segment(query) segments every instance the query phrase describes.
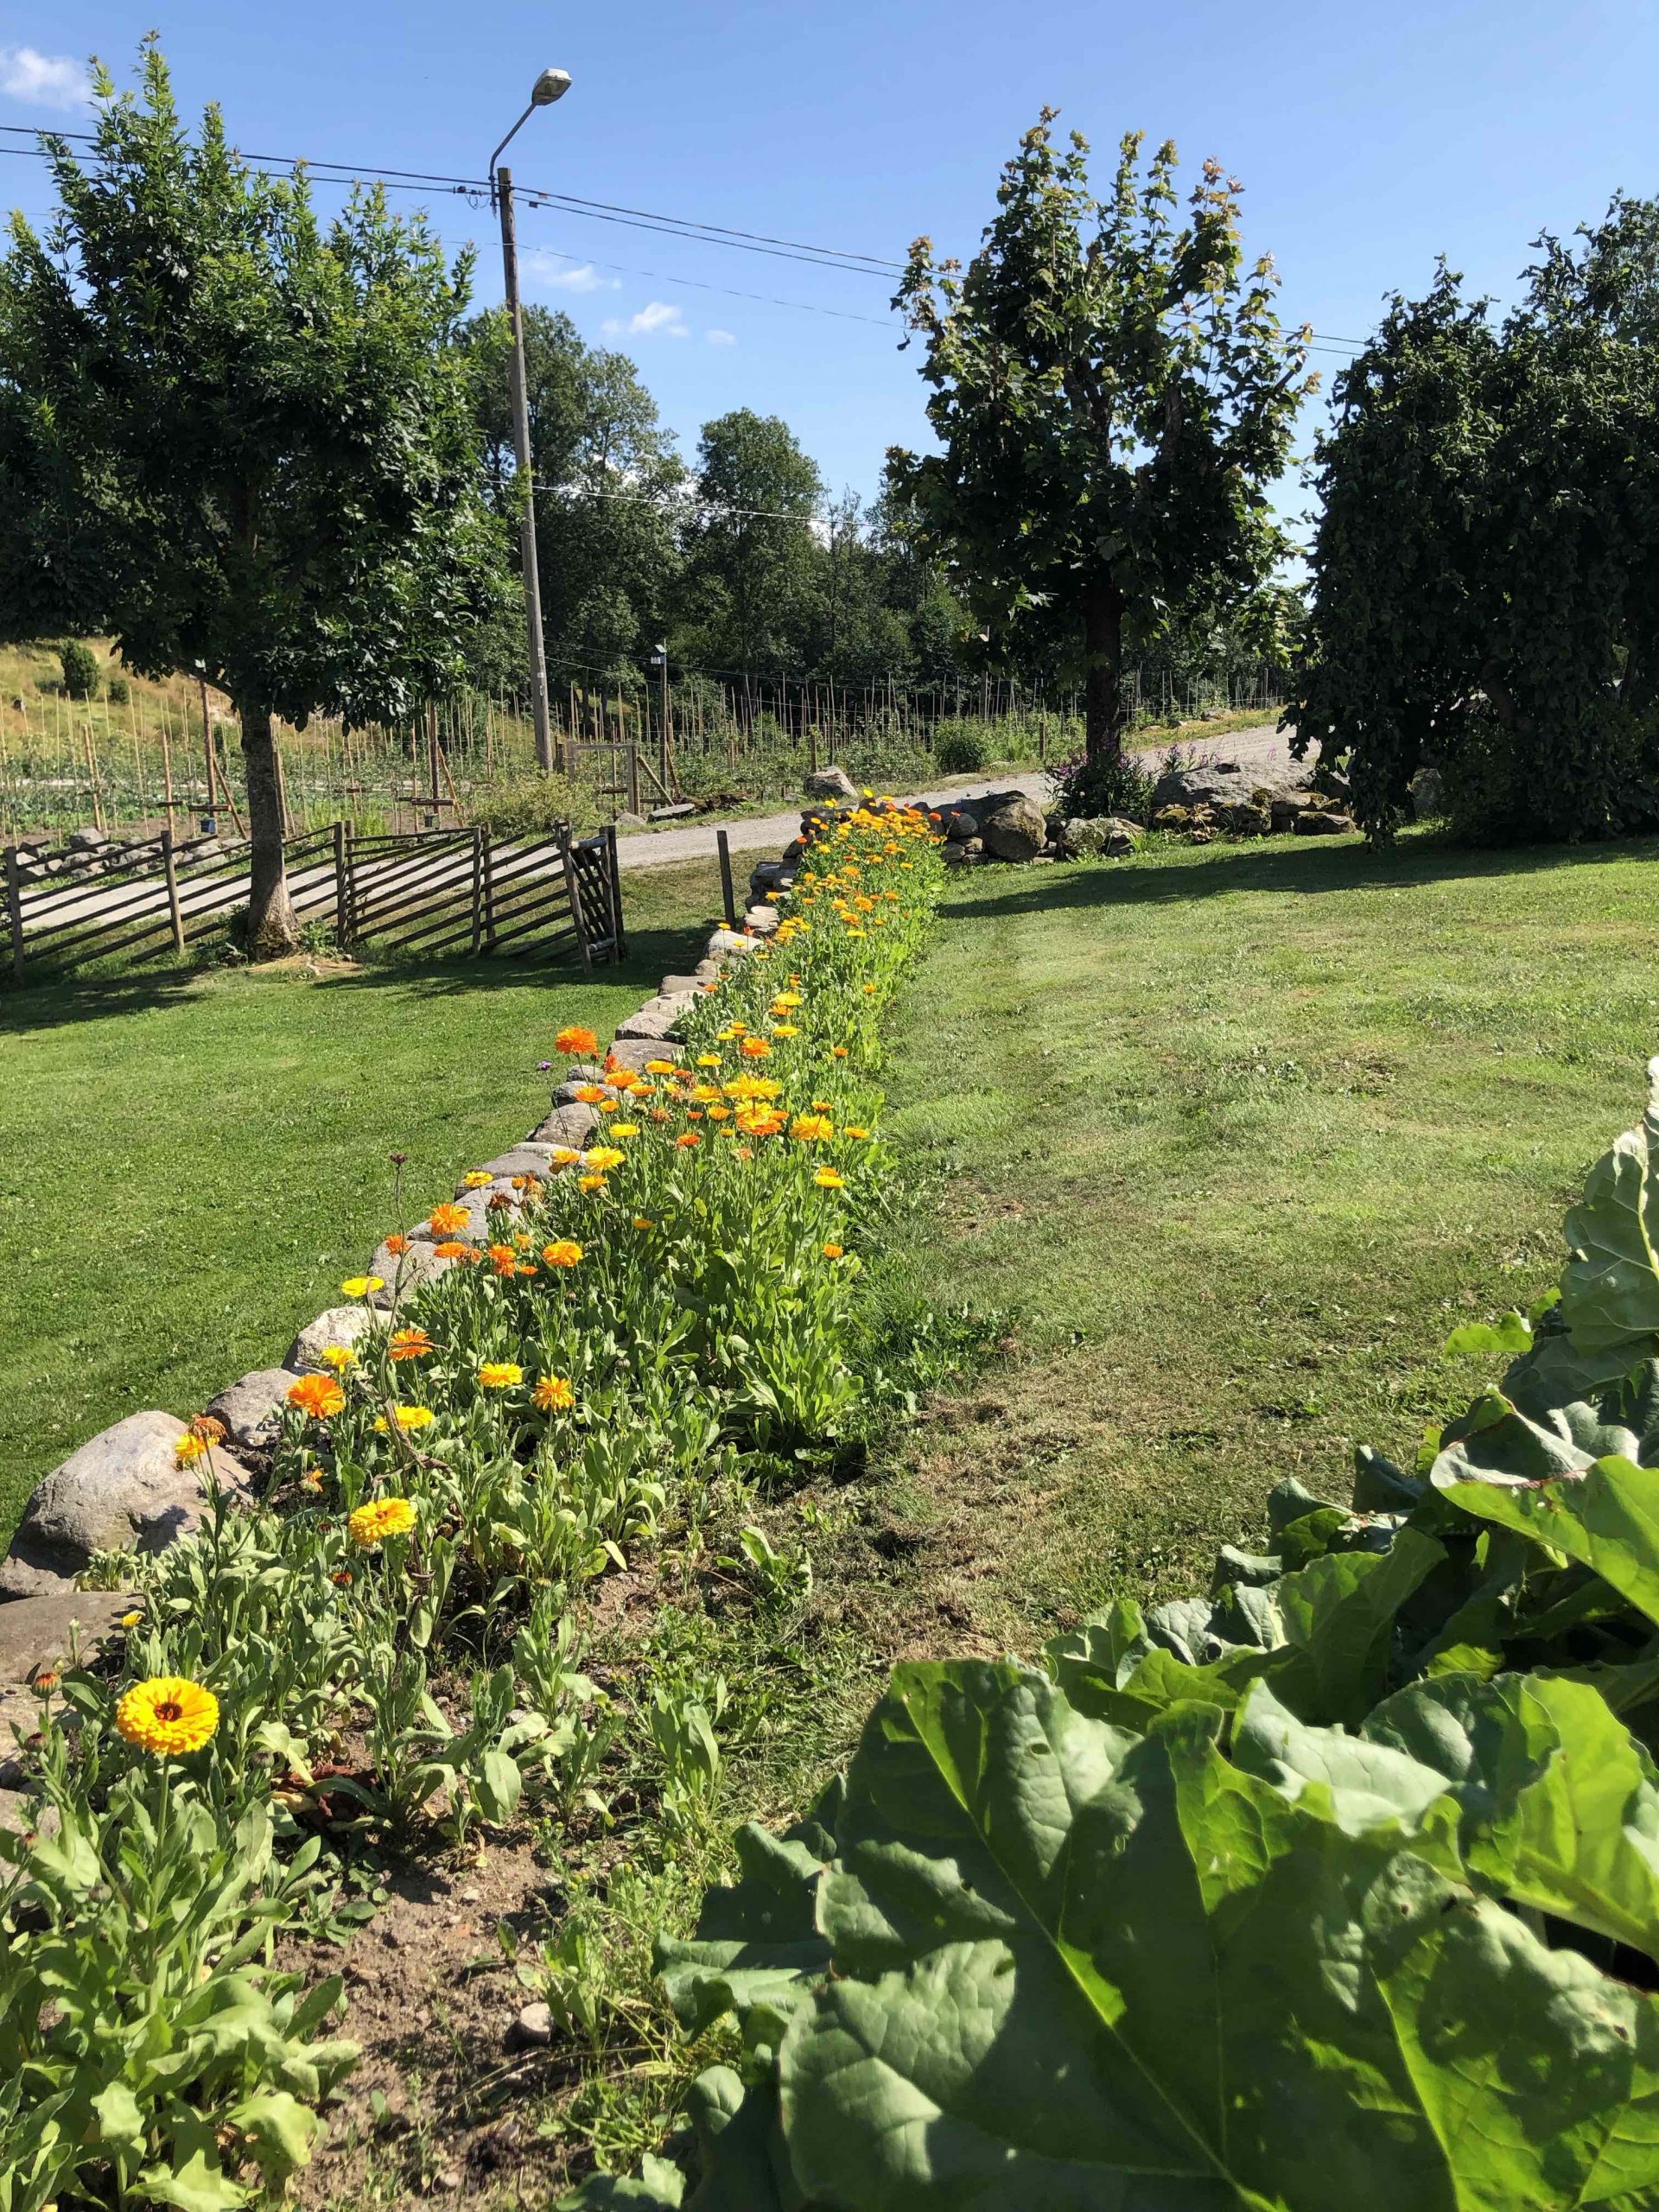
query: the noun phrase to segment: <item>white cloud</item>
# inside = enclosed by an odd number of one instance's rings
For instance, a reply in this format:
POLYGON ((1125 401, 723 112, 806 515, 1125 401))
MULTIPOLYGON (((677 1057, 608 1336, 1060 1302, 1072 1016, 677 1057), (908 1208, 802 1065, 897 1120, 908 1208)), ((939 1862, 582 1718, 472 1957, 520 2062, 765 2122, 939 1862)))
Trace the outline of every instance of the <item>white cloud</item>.
POLYGON ((607 320, 602 327, 606 334, 613 336, 638 336, 663 335, 683 339, 690 335, 682 311, 678 307, 653 300, 626 321, 614 318, 607 320))
POLYGON ((543 251, 533 251, 523 256, 523 266, 528 276, 541 284, 581 295, 620 289, 620 278, 604 276, 589 264, 572 266, 543 251))
POLYGON ((30 46, 0 48, 0 92, 23 103, 70 111, 90 104, 92 93, 89 73, 79 60, 71 57, 43 55, 30 46))
POLYGON ((732 346, 737 343, 736 335, 728 330, 718 327, 710 327, 705 331, 706 342, 719 346, 732 346))

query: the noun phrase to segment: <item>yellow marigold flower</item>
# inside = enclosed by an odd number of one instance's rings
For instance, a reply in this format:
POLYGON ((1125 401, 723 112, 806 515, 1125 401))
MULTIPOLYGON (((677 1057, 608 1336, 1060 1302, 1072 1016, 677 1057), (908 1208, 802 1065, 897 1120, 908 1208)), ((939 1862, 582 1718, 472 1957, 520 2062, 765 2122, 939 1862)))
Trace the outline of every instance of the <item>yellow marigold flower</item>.
POLYGON ((822 1247, 823 1255, 832 1262, 843 1256, 844 1247, 836 1242, 825 1242, 822 1247))
POLYGON ((541 1257, 550 1266, 569 1268, 576 1266, 584 1256, 584 1247, 580 1243, 566 1238, 551 1242, 543 1248, 541 1257))
POLYGON ((613 1116, 620 1110, 620 1101, 613 1097, 602 1100, 598 1109, 602 1116, 613 1116))
POLYGON ((878 987, 874 982, 867 982, 862 985, 862 989, 865 995, 874 995, 877 990, 878 987))
POLYGON ((606 1178, 602 1173, 586 1173, 579 1179, 579 1188, 585 1192, 594 1194, 605 1192, 608 1188, 606 1178))
POLYGON ((590 1028, 574 1025, 561 1028, 555 1039, 556 1050, 567 1057, 577 1058, 595 1053, 599 1048, 596 1033, 590 1028))
POLYGON ((721 1122, 730 1117, 733 1109, 728 1105, 722 1103, 710 1104, 706 1109, 706 1117, 712 1122, 721 1122))
POLYGON ((553 1148, 551 1154, 551 1164, 560 1166, 568 1166, 577 1163, 582 1156, 579 1149, 573 1147, 562 1146, 553 1148))
POLYGON ((655 1224, 652 1218, 637 1214, 632 1219, 632 1225, 636 1230, 645 1230, 652 1229, 655 1224))
POLYGON ((372 1274, 365 1274, 348 1278, 342 1281, 340 1287, 343 1294, 351 1299, 362 1299, 384 1287, 384 1279, 372 1274))
POLYGON ((210 1448, 207 1440, 188 1430, 177 1439, 175 1447, 175 1462, 181 1467, 188 1466, 207 1453, 210 1448))
POLYGON ((604 1172, 623 1164, 626 1157, 624 1153, 613 1147, 601 1146, 589 1149, 586 1155, 587 1165, 592 1169, 604 1172))
POLYGON ((800 1033, 798 1026, 782 1022, 774 1023, 772 1034, 776 1037, 794 1037, 800 1033))
POLYGON ((835 1134, 834 1123, 828 1116, 821 1113, 798 1114, 791 1125, 790 1134, 793 1138, 807 1141, 832 1139, 835 1134))
POLYGON ((340 1374, 356 1363, 356 1353, 350 1346, 332 1344, 322 1348, 319 1357, 335 1374, 340 1374))
POLYGON ((772 1049, 770 1042, 762 1037, 747 1036, 741 1041, 740 1051, 743 1057, 749 1058, 760 1058, 769 1056, 772 1049))
POLYGON ((160 1758, 184 1756, 202 1747, 216 1732, 219 1718, 219 1701, 212 1691, 183 1677, 155 1677, 128 1688, 118 1703, 115 1717, 117 1728, 125 1739, 160 1758))
POLYGON ((813 1180, 818 1186, 827 1189, 840 1189, 845 1187, 845 1179, 833 1166, 823 1166, 817 1170, 813 1180))
POLYGON ((452 1236, 470 1225, 472 1216, 464 1205, 446 1202, 435 1206, 428 1219, 427 1225, 435 1238, 452 1236))
POLYGON ((493 1179, 487 1171, 479 1169, 467 1172, 462 1178, 464 1186, 472 1189, 487 1187, 493 1179))
POLYGON ((532 1390, 532 1401, 537 1408, 543 1413, 568 1409, 575 1405, 575 1396, 572 1385, 566 1378, 556 1376, 543 1376, 538 1379, 532 1390))
POLYGON ((406 1497, 388 1497, 364 1503, 349 1515, 346 1526, 352 1540, 364 1549, 374 1548, 388 1537, 410 1535, 416 1524, 415 1508, 406 1497))
POLYGON ((339 1382, 329 1376, 304 1375, 288 1386, 286 1400, 311 1418, 324 1421, 344 1410, 346 1401, 339 1382))
POLYGON ((625 1123, 619 1122, 612 1124, 608 1133, 614 1138, 631 1138, 639 1135, 639 1125, 632 1122, 625 1123))
POLYGON ((130 1630, 141 1624, 143 1617, 142 1612, 137 1610, 131 1610, 120 1616, 119 1626, 130 1630))
POLYGON ((395 1331, 390 1338, 389 1357, 395 1363, 406 1361, 424 1356, 434 1351, 433 1341, 423 1328, 410 1326, 395 1331))
POLYGON ((844 1059, 849 1057, 849 1048, 844 1045, 839 1045, 832 1047, 831 1057, 836 1059, 844 1059))
POLYGON ((721 1055, 715 1053, 699 1054, 696 1065, 701 1067, 717 1068, 721 1065, 721 1055))
POLYGON ((482 1363, 477 1371, 477 1382, 480 1388, 492 1390, 512 1388, 523 1381, 523 1369, 518 1363, 504 1361, 482 1363))
POLYGON ((848 1124, 843 1126, 842 1135, 849 1139, 866 1140, 872 1135, 868 1128, 861 1126, 848 1124))
POLYGON ((672 1075, 676 1071, 676 1063, 669 1059, 657 1058, 646 1062, 646 1072, 658 1076, 672 1075))
POLYGON ((798 1007, 803 1003, 800 996, 793 991, 785 991, 779 994, 773 1001, 772 1009, 774 1013, 780 1009, 787 1010, 798 1007))
MULTIPOLYGON (((423 1429, 433 1424, 436 1417, 432 1408, 422 1405, 397 1404, 393 1409, 396 1424, 400 1431, 406 1433, 423 1429)), ((385 1433, 388 1430, 388 1423, 384 1416, 377 1416, 373 1425, 378 1433, 385 1433)))

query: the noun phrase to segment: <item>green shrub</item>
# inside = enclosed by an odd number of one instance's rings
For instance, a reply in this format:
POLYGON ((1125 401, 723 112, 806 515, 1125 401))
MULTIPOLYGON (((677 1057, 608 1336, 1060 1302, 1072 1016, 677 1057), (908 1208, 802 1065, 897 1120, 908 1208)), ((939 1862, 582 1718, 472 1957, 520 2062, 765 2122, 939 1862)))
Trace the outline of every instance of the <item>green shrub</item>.
POLYGON ((107 700, 111 704, 124 706, 129 703, 130 697, 130 687, 127 678, 119 675, 112 675, 108 678, 105 689, 107 700))
POLYGON ((944 731, 936 741, 934 752, 940 770, 954 774, 973 773, 986 766, 991 756, 984 728, 963 722, 944 731))
POLYGON ((1058 764, 1052 772, 1056 787, 1055 805, 1065 819, 1094 819, 1110 816, 1143 823, 1148 819, 1155 779, 1134 756, 1125 753, 1097 762, 1079 759, 1058 764))
POLYGON ((100 686, 101 672, 97 657, 89 646, 79 640, 69 640, 60 649, 60 655, 64 692, 71 699, 83 700, 96 697, 100 686))

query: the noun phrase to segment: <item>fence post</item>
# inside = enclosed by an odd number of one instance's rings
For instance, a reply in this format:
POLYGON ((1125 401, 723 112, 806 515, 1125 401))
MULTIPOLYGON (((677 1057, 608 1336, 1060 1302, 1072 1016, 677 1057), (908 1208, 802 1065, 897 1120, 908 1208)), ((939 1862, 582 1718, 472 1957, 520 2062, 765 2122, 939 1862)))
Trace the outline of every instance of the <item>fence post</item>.
POLYGON ((493 847, 490 831, 486 827, 481 832, 481 865, 485 948, 493 950, 496 938, 496 921, 493 891, 493 847))
POLYGON ((342 820, 337 820, 333 826, 333 843, 335 880, 335 923, 337 943, 343 952, 350 942, 351 905, 346 850, 347 824, 342 820))
POLYGON ((717 843, 725 918, 728 927, 735 931, 737 923, 728 831, 722 828, 717 830, 717 843))
POLYGON ((608 869, 613 958, 618 963, 626 957, 626 944, 623 923, 617 836, 614 823, 607 825, 605 832, 608 869))
POLYGON ((24 980, 24 950, 20 861, 17 848, 14 845, 7 847, 5 855, 7 901, 14 979, 20 983, 24 980))
POLYGON ((483 861, 482 852, 484 830, 475 825, 472 831, 472 875, 471 956, 475 958, 480 955, 482 939, 483 861))
POLYGON ((639 753, 637 745, 630 743, 626 750, 626 765, 629 807, 637 816, 640 811, 639 753))
POLYGON ((170 823, 162 834, 162 850, 174 948, 176 954, 182 955, 185 950, 185 937, 178 890, 173 830, 170 823))

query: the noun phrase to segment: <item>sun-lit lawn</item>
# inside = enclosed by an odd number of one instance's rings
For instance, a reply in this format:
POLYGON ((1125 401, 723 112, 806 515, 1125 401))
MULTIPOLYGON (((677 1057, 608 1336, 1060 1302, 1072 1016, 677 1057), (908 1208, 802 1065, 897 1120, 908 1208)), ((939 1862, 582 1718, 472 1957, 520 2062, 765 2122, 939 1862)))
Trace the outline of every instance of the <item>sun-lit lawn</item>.
POLYGON ((711 863, 630 874, 624 886, 632 957, 620 971, 532 965, 508 959, 410 968, 217 969, 193 976, 152 970, 0 995, 0 1530, 9 1531, 31 1485, 76 1444, 124 1414, 156 1405, 186 1415, 244 1370, 279 1361, 295 1327, 330 1302, 394 1222, 393 1150, 408 1154, 404 1191, 412 1210, 449 1194, 459 1173, 521 1137, 546 1110, 554 1032, 573 1020, 607 1032, 664 973, 692 963, 720 897, 711 863))
POLYGON ((1217 1541, 1258 1539, 1265 1494, 1283 1474, 1341 1495, 1355 1441, 1409 1454, 1424 1425, 1457 1408, 1491 1369, 1438 1355, 1451 1325, 1538 1295, 1560 1268, 1562 1214, 1590 1161, 1641 1114, 1643 1060, 1659 1046, 1659 930, 1653 844, 1471 855, 1414 841, 1393 855, 1293 841, 1154 852, 1128 862, 971 873, 951 888, 937 944, 895 1023, 888 1128, 947 1177, 925 1266, 956 1294, 1022 1308, 1019 1351, 965 1405, 944 1408, 907 1451, 912 1507, 931 1534, 932 1569, 985 1628, 1027 1641, 1059 1611, 1125 1592, 1200 1586, 1217 1541))

